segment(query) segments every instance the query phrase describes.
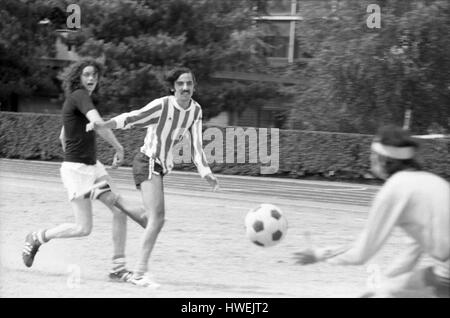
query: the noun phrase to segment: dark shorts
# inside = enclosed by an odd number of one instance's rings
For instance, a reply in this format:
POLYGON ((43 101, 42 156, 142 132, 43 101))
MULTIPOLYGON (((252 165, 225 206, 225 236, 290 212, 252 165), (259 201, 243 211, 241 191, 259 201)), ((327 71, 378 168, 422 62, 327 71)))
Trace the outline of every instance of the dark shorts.
POLYGON ((153 158, 151 158, 140 152, 136 154, 133 160, 133 175, 137 190, 141 188, 140 187, 141 183, 145 181, 150 179, 152 175, 159 175, 162 177, 164 176, 163 169, 153 158))

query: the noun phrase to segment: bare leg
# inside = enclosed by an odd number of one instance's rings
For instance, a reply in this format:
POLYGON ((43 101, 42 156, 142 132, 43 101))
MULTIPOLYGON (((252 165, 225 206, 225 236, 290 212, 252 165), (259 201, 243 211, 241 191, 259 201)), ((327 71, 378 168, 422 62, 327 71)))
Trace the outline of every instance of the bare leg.
POLYGON ((384 278, 381 283, 379 287, 374 290, 370 296, 371 297, 392 298, 408 298, 412 297, 415 298, 434 297, 432 288, 426 284, 425 277, 426 269, 420 269, 408 272, 393 278, 384 278))
POLYGON ((108 199, 109 196, 114 195, 110 192, 106 192, 108 193, 102 194, 98 199, 107 206, 111 211, 113 215, 112 230, 112 238, 113 242, 114 254, 117 257, 125 255, 126 239, 127 233, 127 216, 119 210, 119 209, 112 205, 108 199))
POLYGON ((138 275, 147 272, 149 259, 152 251, 157 239, 157 237, 163 227, 165 212, 164 202, 163 181, 161 176, 157 175, 153 175, 151 179, 143 182, 141 185, 141 192, 144 205, 148 219, 148 223, 145 229, 141 244, 141 255, 136 269, 138 275))
MULTIPOLYGON (((114 211, 119 211, 130 217, 132 219, 142 227, 145 228, 147 224, 147 219, 145 211, 143 207, 135 205, 118 194, 119 193, 117 189, 112 181, 112 178, 108 174, 95 181, 98 182, 105 180, 108 184, 111 191, 104 192, 97 197, 103 203, 114 213, 114 211)), ((125 222, 127 221, 121 220, 116 220, 119 222, 125 222)))
POLYGON ((129 201, 125 200, 122 196, 118 196, 116 202, 114 203, 114 207, 115 207, 128 216, 134 221, 144 228, 147 226, 148 221, 145 210, 143 207, 134 207, 129 201))
MULTIPOLYGON (((113 214, 112 231, 113 248, 114 258, 123 258, 125 255, 126 240, 127 230, 127 219, 126 215, 122 213, 119 209, 114 206, 114 203, 116 199, 116 194, 110 191, 103 193, 97 199, 107 206, 113 214)), ((99 182, 103 180, 107 181, 112 190, 116 190, 113 184, 112 179, 109 175, 106 175, 95 181, 99 182)))
POLYGON ((75 223, 65 223, 49 229, 45 231, 45 238, 48 240, 55 238, 61 238, 80 237, 89 235, 91 233, 93 225, 92 214, 92 207, 90 199, 75 199, 70 202, 75 215, 75 223))
POLYGON ((91 233, 93 225, 92 218, 92 211, 91 200, 79 198, 71 201, 70 203, 74 212, 75 218, 75 223, 65 223, 49 229, 47 230, 40 230, 36 232, 29 233, 25 240, 25 245, 22 254, 22 256, 24 263, 27 267, 31 267, 34 261, 35 256, 40 246, 51 239, 58 238, 67 238, 87 236, 91 233))

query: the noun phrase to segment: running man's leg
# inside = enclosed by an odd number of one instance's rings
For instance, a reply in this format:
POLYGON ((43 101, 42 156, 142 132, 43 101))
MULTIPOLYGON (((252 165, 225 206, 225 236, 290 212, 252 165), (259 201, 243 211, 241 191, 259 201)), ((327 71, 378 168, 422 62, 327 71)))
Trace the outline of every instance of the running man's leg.
POLYGON ((91 200, 98 199, 110 209, 113 215, 112 230, 113 252, 112 263, 112 267, 109 273, 109 279, 116 281, 128 281, 132 274, 132 272, 126 269, 126 260, 125 256, 127 227, 127 216, 118 209, 115 205, 118 198, 117 192, 111 178, 104 167, 100 162, 97 162, 95 171, 96 179, 96 185, 101 185, 93 190, 90 196, 91 200))
POLYGON ((88 236, 91 232, 93 227, 92 208, 92 202, 88 199, 83 199, 79 198, 71 201, 70 204, 74 212, 75 218, 75 223, 65 223, 49 229, 45 230, 44 236, 47 241, 56 238, 64 238, 79 237, 88 236))
POLYGON ((126 248, 127 222, 127 215, 129 216, 144 228, 147 224, 147 218, 145 215, 145 210, 141 207, 133 207, 129 202, 124 203, 125 200, 118 194, 116 188, 113 184, 112 179, 108 174, 104 174, 96 180, 97 184, 106 181, 106 185, 95 189, 91 196, 92 199, 98 199, 108 207, 113 214, 112 230, 113 250, 112 267, 109 274, 109 278, 116 281, 127 282, 133 273, 126 268, 125 250, 126 248))
POLYGON ((145 181, 140 184, 143 203, 148 217, 148 224, 144 231, 144 233, 141 244, 141 251, 135 274, 137 278, 142 277, 148 270, 148 265, 150 256, 156 242, 158 236, 164 224, 165 210, 163 186, 163 177, 160 175, 153 175, 150 179, 145 181))
POLYGON ((92 218, 92 211, 91 200, 79 198, 71 201, 70 203, 75 215, 75 223, 65 223, 46 230, 41 230, 28 234, 25 240, 25 246, 22 255, 24 263, 27 267, 31 267, 34 261, 34 258, 40 246, 52 239, 57 238, 62 238, 81 237, 89 235, 91 233, 93 225, 92 218))
POLYGON ((95 182, 99 183, 106 180, 107 184, 104 186, 96 189, 92 195, 92 199, 99 199, 103 203, 116 215, 115 211, 123 212, 127 216, 128 216, 142 227, 145 228, 147 224, 147 219, 145 211, 143 207, 137 206, 130 202, 120 195, 119 195, 117 190, 113 183, 112 178, 108 175, 104 175, 95 182))
POLYGON ((91 201, 87 198, 85 198, 83 194, 94 185, 95 177, 95 169, 93 165, 86 165, 81 163, 67 162, 63 162, 60 169, 61 176, 64 186, 67 190, 68 198, 75 215, 75 223, 66 223, 47 230, 42 230, 29 233, 25 240, 25 245, 22 253, 23 261, 27 267, 31 267, 35 256, 40 246, 45 243, 54 238, 62 238, 79 237, 89 235, 92 229, 92 208, 91 201))
POLYGON ((125 252, 127 229, 127 216, 118 209, 114 205, 117 195, 112 192, 112 178, 108 175, 103 175, 100 179, 96 180, 97 183, 104 180, 108 183, 106 192, 103 192, 97 195, 97 199, 107 206, 113 214, 112 231, 112 236, 114 252, 114 258, 125 258, 125 252))

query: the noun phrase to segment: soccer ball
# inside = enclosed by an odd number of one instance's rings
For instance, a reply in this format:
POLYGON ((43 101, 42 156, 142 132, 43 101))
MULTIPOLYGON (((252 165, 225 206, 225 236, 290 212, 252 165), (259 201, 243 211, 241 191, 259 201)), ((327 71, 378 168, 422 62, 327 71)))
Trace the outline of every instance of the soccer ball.
POLYGON ((266 247, 273 246, 279 243, 286 236, 288 225, 287 220, 280 209, 274 205, 270 204, 262 204, 248 212, 245 219, 246 235, 253 243, 259 246, 266 247))

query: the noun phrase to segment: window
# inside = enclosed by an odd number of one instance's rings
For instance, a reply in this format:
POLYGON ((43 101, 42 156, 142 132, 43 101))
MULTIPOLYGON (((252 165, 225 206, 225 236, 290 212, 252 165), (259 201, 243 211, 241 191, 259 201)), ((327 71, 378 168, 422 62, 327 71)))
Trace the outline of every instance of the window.
POLYGON ((290 22, 288 21, 259 21, 258 25, 260 29, 265 34, 264 38, 266 42, 272 46, 270 53, 270 57, 283 58, 288 57, 289 51, 289 44, 290 22))
POLYGON ((262 15, 290 15, 292 12, 292 3, 297 1, 287 0, 267 0, 265 1, 260 1, 257 5, 258 9, 258 13, 262 15))
POLYGON ((257 2, 256 9, 258 13, 258 17, 255 18, 257 27, 261 28, 261 29, 265 35, 265 41, 272 46, 272 50, 269 53, 268 58, 275 62, 287 62, 292 63, 294 59, 297 50, 295 50, 295 24, 303 19, 297 14, 297 0, 261 0, 257 2))

